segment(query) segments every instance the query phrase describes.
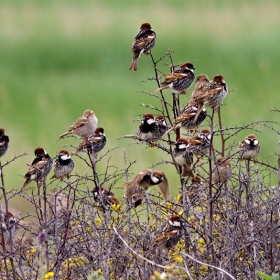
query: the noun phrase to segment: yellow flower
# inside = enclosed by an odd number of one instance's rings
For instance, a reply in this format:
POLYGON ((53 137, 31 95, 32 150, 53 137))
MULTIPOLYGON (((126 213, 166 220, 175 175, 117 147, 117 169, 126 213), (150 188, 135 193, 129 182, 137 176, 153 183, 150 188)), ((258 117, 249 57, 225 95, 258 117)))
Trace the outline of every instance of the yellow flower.
POLYGON ((89 233, 92 229, 92 227, 88 226, 87 229, 87 230, 89 233))
POLYGON ((31 254, 31 255, 36 253, 36 248, 34 248, 32 249, 27 251, 27 254, 31 254))
POLYGON ((180 194, 176 196, 175 201, 178 202, 180 201, 181 195, 180 194))
POLYGON ((121 209, 121 204, 112 204, 111 206, 112 210, 117 211, 119 211, 120 207, 121 209))
POLYGON ((49 273, 45 274, 44 279, 47 280, 45 279, 49 279, 53 278, 54 274, 54 272, 47 272, 49 273))
POLYGON ((183 261, 183 257, 180 255, 175 255, 173 258, 174 261, 181 262, 183 261))
POLYGON ((165 204, 168 209, 171 209, 172 205, 170 202, 166 202, 165 204))
POLYGON ((102 219, 101 218, 97 218, 95 221, 96 226, 99 226, 102 221, 102 219))

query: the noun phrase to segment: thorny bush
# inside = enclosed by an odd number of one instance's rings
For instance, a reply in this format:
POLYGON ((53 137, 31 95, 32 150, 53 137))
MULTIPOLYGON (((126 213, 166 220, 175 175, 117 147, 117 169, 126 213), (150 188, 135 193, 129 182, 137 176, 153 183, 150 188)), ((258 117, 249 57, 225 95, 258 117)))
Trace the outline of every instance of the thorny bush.
MULTIPOLYGON (((0 166, 1 180, 1 198, 5 204, 1 206, 0 219, 1 223, 0 234, 0 279, 172 279, 256 279, 258 270, 269 274, 280 272, 279 183, 280 155, 274 155, 271 160, 278 164, 272 165, 266 162, 248 160, 240 161, 236 152, 240 140, 239 133, 245 130, 258 133, 265 127, 272 129, 277 136, 276 121, 259 121, 240 127, 223 127, 221 117, 222 105, 217 111, 208 109, 207 117, 199 129, 206 128, 212 133, 210 151, 203 158, 195 159, 192 168, 194 173, 202 178, 202 188, 191 194, 166 199, 161 195, 146 194, 143 205, 136 208, 130 207, 124 198, 111 202, 101 195, 98 201, 94 200, 93 188, 105 187, 110 191, 133 178, 130 169, 135 161, 129 163, 124 151, 124 169, 118 169, 107 162, 107 169, 97 172, 99 163, 106 160, 111 151, 92 155, 78 156, 92 175, 77 175, 60 183, 57 179, 49 181, 45 180, 42 186, 37 188, 33 185, 31 195, 26 192, 6 191, 3 173, 12 168, 12 163, 17 157, 0 166), (148 254, 152 247, 153 238, 162 228, 170 216, 177 213, 184 219, 183 236, 174 248, 154 250, 152 254, 148 254), (214 185, 211 173, 216 169, 215 161, 222 156, 230 160, 232 171, 231 179, 214 185), (12 219, 9 210, 9 200, 15 196, 21 196, 34 206, 34 214, 22 213, 12 219)), ((186 104, 186 96, 159 92, 154 98, 156 106, 142 104, 148 112, 163 115, 171 126, 181 110, 186 104)), ((180 194, 185 194, 192 178, 180 178, 181 169, 175 163, 172 154, 174 140, 183 137, 190 137, 198 132, 188 132, 187 136, 183 130, 176 129, 155 144, 154 148, 168 156, 169 160, 156 163, 151 168, 161 164, 169 164, 180 179, 181 185, 179 189, 180 194)), ((172 53, 169 51, 156 61, 151 54, 154 77, 148 78, 146 82, 156 82, 160 87, 160 66, 169 67, 170 72, 174 69, 172 53)), ((151 143, 143 141, 145 148, 150 147, 151 143)), ((150 167, 142 166, 139 171, 150 167)))

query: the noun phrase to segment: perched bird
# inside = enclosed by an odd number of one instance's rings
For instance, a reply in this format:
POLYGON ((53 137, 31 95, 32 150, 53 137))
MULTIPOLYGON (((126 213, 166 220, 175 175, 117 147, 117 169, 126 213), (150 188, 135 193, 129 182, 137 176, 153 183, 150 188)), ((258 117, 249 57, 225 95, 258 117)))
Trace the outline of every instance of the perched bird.
POLYGON ((205 119, 207 115, 205 107, 202 111, 201 111, 195 123, 194 120, 197 111, 197 107, 195 105, 189 104, 185 106, 185 107, 181 112, 179 116, 175 119, 175 122, 173 126, 164 133, 163 137, 167 134, 172 130, 176 130, 176 129, 180 128, 192 131, 197 129, 205 119))
POLYGON ((182 218, 178 215, 175 214, 170 217, 167 222, 164 226, 155 236, 153 241, 152 242, 152 249, 145 255, 147 256, 157 248, 170 249, 176 245, 178 243, 182 236, 183 222, 182 218))
POLYGON ((138 132, 136 134, 128 135, 123 136, 126 138, 131 138, 138 139, 141 141, 155 142, 162 137, 163 134, 167 131, 168 127, 163 116, 157 116, 156 118, 151 114, 145 114, 142 119, 139 128, 138 132))
POLYGON ((215 164, 215 166, 212 173, 212 179, 215 185, 216 184, 220 184, 229 181, 232 175, 230 160, 226 158, 222 157, 220 158, 219 158, 215 164))
POLYGON ((196 81, 196 85, 192 93, 192 99, 195 99, 203 93, 204 93, 204 88, 211 82, 206 74, 201 74, 197 76, 196 81))
POLYGON ((152 94, 153 94, 164 89, 170 88, 174 93, 179 94, 185 94, 185 90, 191 86, 194 81, 195 77, 194 72, 195 68, 192 63, 188 62, 185 63, 180 65, 179 69, 178 69, 171 73, 165 76, 164 80, 161 84, 161 87, 160 87, 151 93, 152 94))
POLYGON ((0 128, 0 157, 1 157, 7 152, 9 144, 9 137, 5 134, 5 130, 2 128, 0 128))
POLYGON ((188 140, 183 138, 178 138, 175 144, 175 147, 173 151, 173 156, 174 160, 177 164, 181 166, 182 170, 181 175, 181 177, 194 177, 191 166, 193 162, 193 154, 189 148, 189 142, 188 140))
POLYGON ((199 107, 198 108, 194 121, 196 121, 201 111, 206 107, 210 107, 214 110, 218 108, 223 100, 226 96, 228 92, 228 87, 222 75, 215 75, 212 82, 206 83, 206 86, 205 86, 200 90, 193 94, 191 102, 197 105, 199 107))
POLYGON ((84 138, 94 133, 95 129, 97 128, 98 120, 96 116, 92 110, 88 109, 84 111, 83 115, 76 120, 70 127, 67 132, 59 136, 57 140, 61 139, 68 135, 68 134, 72 134, 79 138, 84 138))
POLYGON ((114 204, 118 205, 119 203, 118 199, 113 195, 115 194, 101 186, 99 187, 95 187, 92 192, 93 194, 94 200, 99 203, 103 211, 107 210, 107 206, 110 206, 114 204))
POLYGON ((142 201, 143 200, 145 196, 145 192, 147 191, 150 186, 157 185, 164 196, 166 198, 168 198, 170 194, 169 189, 167 178, 163 172, 158 170, 153 170, 149 169, 141 172, 130 182, 124 184, 126 187, 125 194, 128 204, 134 207, 141 205, 142 201))
POLYGON ((41 184, 45 179, 51 170, 53 163, 52 159, 44 149, 40 147, 39 147, 34 150, 35 158, 26 173, 24 177, 26 180, 21 190, 22 192, 31 181, 35 181, 39 184, 41 184))
POLYGON ((83 140, 72 154, 76 154, 82 151, 86 153, 90 153, 91 154, 92 152, 97 153, 102 150, 105 146, 107 141, 106 138, 104 131, 104 129, 100 127, 98 127, 92 135, 90 135, 83 140))
MULTIPOLYGON (((185 196, 186 196, 190 199, 192 199, 198 195, 202 190, 201 178, 198 176, 194 176, 196 177, 193 177, 190 185, 186 186, 186 191, 185 196)), ((183 205, 183 198, 181 195, 180 201, 183 205)))
POLYGON ((240 160, 241 159, 248 159, 246 160, 254 159, 257 157, 260 152, 260 146, 258 140, 256 136, 252 134, 249 134, 243 141, 239 143, 238 152, 240 160))
POLYGON ((65 150, 60 150, 56 160, 54 164, 54 174, 51 178, 51 179, 56 178, 61 180, 62 181, 64 177, 68 177, 66 178, 69 179, 71 175, 70 174, 72 171, 74 167, 74 163, 72 159, 71 160, 71 155, 65 150))
POLYGON ((200 133, 189 139, 188 138, 189 144, 189 148, 193 153, 195 155, 198 157, 202 157, 208 153, 210 148, 211 134, 209 130, 207 129, 205 129, 200 132, 200 133))
POLYGON ((8 211, 6 216, 6 213, 4 211, 0 211, 0 245, 1 243, 1 233, 5 234, 4 235, 4 239, 5 243, 9 240, 9 230, 11 230, 12 238, 14 237, 18 230, 18 222, 14 215, 9 211, 8 211))
POLYGON ((133 59, 130 67, 129 70, 132 70, 137 71, 138 60, 143 53, 145 54, 149 54, 149 51, 154 47, 156 38, 156 34, 152 29, 150 24, 148 23, 143 23, 141 26, 139 31, 136 36, 132 45, 132 49, 131 50, 133 54, 133 59))

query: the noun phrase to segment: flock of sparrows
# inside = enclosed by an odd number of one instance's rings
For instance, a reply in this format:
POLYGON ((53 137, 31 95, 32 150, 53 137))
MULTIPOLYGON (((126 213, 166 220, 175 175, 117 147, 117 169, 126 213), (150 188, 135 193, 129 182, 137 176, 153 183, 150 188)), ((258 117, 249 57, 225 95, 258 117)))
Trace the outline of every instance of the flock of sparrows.
MULTIPOLYGON (((181 128, 191 131, 196 130, 206 118, 206 106, 216 110, 221 104, 228 92, 228 87, 222 75, 216 74, 211 82, 206 74, 199 74, 196 79, 196 84, 190 101, 175 119, 170 128, 167 124, 163 115, 155 116, 149 113, 144 114, 137 133, 130 135, 125 135, 125 137, 147 142, 152 145, 156 145, 157 141, 174 130, 181 128)), ((106 144, 106 139, 103 128, 97 127, 98 119, 92 110, 85 110, 82 116, 75 121, 66 132, 59 136, 57 140, 61 139, 69 135, 73 135, 83 140, 72 153, 62 149, 58 154, 54 164, 54 174, 52 178, 63 180, 66 176, 68 180, 75 164, 70 156, 82 151, 89 153, 98 153, 106 144)), ((177 138, 172 156, 175 163, 181 168, 181 177, 191 177, 192 181, 187 188, 186 196, 193 197, 201 191, 201 178, 193 174, 192 166, 194 157, 200 158, 208 153, 211 145, 211 131, 204 129, 191 138, 177 138)), ((128 204, 132 207, 140 206, 145 196, 149 186, 157 185, 165 198, 170 196, 168 181, 164 173, 159 170, 146 169, 140 172, 132 181, 125 184, 125 196, 128 204)), ((171 73, 165 76, 160 86, 152 94, 169 88, 174 94, 185 94, 187 89, 195 82, 195 66, 190 62, 184 62, 171 73)), ((25 180, 22 189, 22 192, 32 180, 40 185, 52 169, 53 160, 43 148, 39 147, 34 150, 35 157, 24 176, 25 180)), ((138 66, 138 60, 142 54, 149 54, 156 42, 156 34, 149 23, 143 23, 133 42, 132 49, 133 59, 129 69, 136 71, 138 66)), ((171 215, 166 224, 154 238, 154 245, 169 248, 175 245, 182 236, 183 220, 179 215, 171 215)), ((256 135, 250 134, 240 144, 237 151, 240 159, 255 159, 261 150, 256 135)), ((230 159, 222 157, 218 159, 212 172, 213 183, 221 184, 231 179, 231 168, 230 159)), ((119 203, 112 192, 100 186, 92 190, 95 201, 99 202, 105 212, 108 205, 119 203)), ((8 149, 9 139, 4 129, 0 129, 0 157, 4 155, 8 149)))

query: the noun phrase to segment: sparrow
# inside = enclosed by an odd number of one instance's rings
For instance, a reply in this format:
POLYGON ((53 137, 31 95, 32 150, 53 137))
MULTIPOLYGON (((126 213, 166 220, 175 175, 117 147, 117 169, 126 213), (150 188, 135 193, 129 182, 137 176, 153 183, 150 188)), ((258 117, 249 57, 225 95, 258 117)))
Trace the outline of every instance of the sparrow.
POLYGON ((18 222, 14 215, 9 211, 7 213, 7 217, 5 212, 1 211, 0 214, 0 244, 1 242, 1 233, 3 233, 5 242, 5 244, 9 237, 9 230, 11 230, 12 237, 14 237, 18 230, 18 222))
POLYGON ((40 147, 39 147, 34 150, 35 158, 26 173, 24 177, 26 179, 21 190, 22 192, 31 181, 35 181, 39 184, 44 180, 51 170, 53 163, 52 159, 44 149, 40 147))
POLYGON ((57 158, 54 164, 54 174, 51 178, 51 179, 56 178, 61 180, 62 181, 64 177, 68 177, 66 178, 69 179, 71 175, 70 174, 72 171, 74 167, 74 163, 72 159, 71 160, 71 156, 68 151, 64 150, 60 150, 57 156, 57 158))
POLYGON ((132 135, 126 135, 123 137, 128 138, 134 138, 138 139, 142 141, 154 142, 161 138, 163 134, 167 131, 168 127, 163 116, 157 116, 156 118, 151 114, 145 114, 142 119, 137 133, 132 135))
POLYGON ((231 166, 230 160, 226 158, 222 157, 220 158, 219 158, 215 164, 215 166, 212 173, 212 179, 215 185, 216 184, 223 183, 229 181, 232 175, 231 166))
POLYGON ((239 143, 238 152, 240 160, 241 159, 248 159, 246 160, 254 159, 257 157, 260 152, 260 146, 258 140, 256 136, 252 134, 249 134, 243 141, 239 143))
POLYGON ((97 153, 101 151, 105 146, 107 141, 106 138, 104 131, 104 129, 100 127, 97 127, 93 134, 85 138, 84 139, 79 145, 74 152, 70 153, 72 154, 76 154, 82 151, 86 153, 90 153, 91 154, 92 152, 97 153))
POLYGON ((201 74, 197 76, 196 81, 196 85, 192 93, 192 99, 195 99, 203 93, 203 89, 211 82, 206 74, 201 74))
POLYGON ((193 162, 193 154, 189 148, 189 142, 188 140, 183 138, 178 138, 175 144, 175 147, 173 151, 173 157, 175 162, 182 168, 181 177, 194 177, 191 166, 193 162))
POLYGON ((202 157, 208 153, 210 148, 211 134, 209 130, 207 129, 205 129, 200 132, 200 133, 189 139, 189 148, 193 153, 194 155, 198 157, 202 157))
POLYGON ((141 26, 139 31, 136 36, 132 45, 131 52, 132 50, 133 55, 133 59, 130 67, 129 70, 132 70, 137 71, 138 60, 143 53, 145 54, 149 54, 149 51, 154 47, 156 38, 156 34, 152 29, 150 24, 148 23, 143 23, 141 26))
POLYGON ((194 72, 195 68, 192 63, 188 62, 185 63, 180 65, 179 69, 176 70, 169 74, 165 76, 164 80, 161 84, 161 87, 160 87, 151 93, 152 94, 153 94, 164 89, 170 88, 174 93, 179 94, 185 94, 185 90, 191 86, 194 81, 195 77, 194 72))
POLYGON ((116 204, 116 205, 120 204, 118 200, 111 191, 107 190, 101 186, 99 187, 95 187, 92 192, 93 194, 94 200, 100 204, 104 212, 107 208, 107 206, 112 206, 110 205, 116 204))
MULTIPOLYGON (((185 195, 187 197, 191 200, 196 197, 200 192, 201 194, 202 189, 201 178, 198 176, 194 176, 196 177, 193 177, 190 185, 186 186, 186 190, 185 195)), ((179 200, 182 205, 183 203, 183 197, 181 196, 179 200)))
POLYGON ((178 215, 175 214, 170 217, 167 222, 161 230, 156 234, 152 243, 152 250, 156 248, 170 249, 170 248, 174 247, 178 243, 182 236, 183 222, 182 218, 178 215))
POLYGON ((0 128, 0 157, 1 157, 7 152, 9 145, 9 137, 5 134, 5 130, 2 128, 0 128))
POLYGON ((223 77, 223 76, 218 74, 214 76, 213 81, 208 83, 206 81, 206 85, 200 90, 193 94, 191 102, 192 102, 198 106, 198 109, 195 117, 194 122, 196 121, 201 111, 206 107, 210 107, 214 110, 218 108, 223 100, 226 96, 228 92, 228 87, 223 77))
POLYGON ((201 111, 198 117, 196 122, 194 122, 194 120, 198 107, 189 103, 181 112, 179 116, 175 119, 175 122, 171 128, 166 131, 162 137, 163 137, 171 131, 180 128, 192 131, 197 129, 205 119, 207 115, 206 110, 204 107, 202 111, 201 111))
POLYGON ((164 196, 166 198, 168 198, 170 194, 169 189, 167 178, 163 172, 158 170, 153 170, 149 169, 141 172, 130 182, 124 184, 126 187, 125 193, 125 197, 129 205, 130 205, 136 208, 137 206, 141 205, 141 204, 146 192, 150 186, 157 185, 164 196))
POLYGON ((83 115, 76 120, 70 127, 67 132, 66 132, 58 137, 57 141, 63 138, 69 134, 72 134, 79 138, 84 138, 94 133, 95 129, 97 128, 98 120, 96 116, 92 110, 88 109, 84 111, 83 115))

